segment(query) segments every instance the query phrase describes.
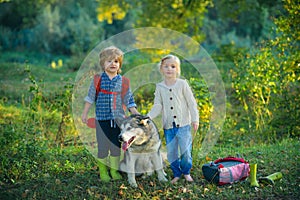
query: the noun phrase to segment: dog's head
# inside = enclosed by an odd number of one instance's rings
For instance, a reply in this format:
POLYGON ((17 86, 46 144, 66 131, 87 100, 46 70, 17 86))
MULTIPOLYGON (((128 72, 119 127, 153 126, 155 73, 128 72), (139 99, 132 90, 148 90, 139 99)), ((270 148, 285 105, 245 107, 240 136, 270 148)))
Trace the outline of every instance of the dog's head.
POLYGON ((151 127, 153 122, 151 121, 149 117, 140 115, 130 115, 132 116, 128 117, 120 122, 119 124, 121 131, 119 138, 119 139, 122 143, 123 141, 122 148, 125 152, 129 147, 134 146, 140 146, 146 144, 151 138, 153 134, 153 131, 151 127))

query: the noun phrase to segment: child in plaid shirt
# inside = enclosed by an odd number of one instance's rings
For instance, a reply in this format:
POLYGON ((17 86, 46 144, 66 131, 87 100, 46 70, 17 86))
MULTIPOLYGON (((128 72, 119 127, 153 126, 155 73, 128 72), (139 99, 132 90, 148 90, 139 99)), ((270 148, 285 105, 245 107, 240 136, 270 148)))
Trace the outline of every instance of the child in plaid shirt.
POLYGON ((82 116, 83 123, 87 123, 87 115, 91 106, 95 101, 96 107, 96 133, 98 145, 98 153, 100 177, 101 180, 107 182, 111 180, 111 178, 115 180, 121 179, 123 177, 117 172, 119 164, 121 142, 117 139, 120 133, 120 129, 114 120, 117 118, 124 117, 125 113, 121 104, 125 104, 126 106, 132 114, 138 114, 131 90, 127 86, 128 90, 123 98, 121 95, 122 85, 122 76, 120 75, 123 58, 123 52, 119 49, 113 46, 104 49, 99 53, 100 61, 100 65, 104 72, 100 74, 101 88, 97 96, 96 95, 96 90, 93 79, 89 88, 88 94, 85 98, 85 104, 82 116), (110 178, 106 165, 109 153, 110 171, 110 178))

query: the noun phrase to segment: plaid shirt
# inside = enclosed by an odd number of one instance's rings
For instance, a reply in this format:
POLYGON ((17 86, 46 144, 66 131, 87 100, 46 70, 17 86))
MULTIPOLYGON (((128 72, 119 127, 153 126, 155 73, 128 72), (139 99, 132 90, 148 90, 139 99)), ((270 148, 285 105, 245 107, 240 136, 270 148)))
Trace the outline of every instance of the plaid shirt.
MULTIPOLYGON (((101 79, 101 89, 113 92, 118 92, 116 99, 116 109, 112 108, 114 107, 113 102, 114 104, 114 94, 106 94, 100 91, 96 99, 96 90, 94 84, 94 80, 92 80, 89 89, 88 94, 85 98, 84 100, 89 103, 94 104, 92 103, 96 102, 96 119, 99 120, 113 120, 116 118, 125 116, 125 113, 122 106, 121 92, 122 86, 122 76, 120 75, 115 76, 111 81, 108 76, 105 72, 101 74, 100 73, 101 79)), ((123 102, 126 106, 127 108, 136 107, 133 96, 129 87, 128 91, 124 97, 123 102)))

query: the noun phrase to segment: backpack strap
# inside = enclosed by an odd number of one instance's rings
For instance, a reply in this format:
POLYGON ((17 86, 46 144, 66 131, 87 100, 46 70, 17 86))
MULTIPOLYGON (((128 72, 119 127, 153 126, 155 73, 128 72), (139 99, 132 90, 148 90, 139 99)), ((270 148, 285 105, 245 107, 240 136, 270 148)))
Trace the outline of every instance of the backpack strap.
POLYGON ((101 85, 101 76, 99 74, 95 74, 97 75, 94 75, 94 86, 96 90, 96 100, 100 91, 101 85))
POLYGON ((220 158, 214 161, 215 164, 222 162, 231 161, 235 161, 243 163, 249 163, 242 158, 234 157, 229 157, 231 156, 224 158, 220 158))
POLYGON ((122 77, 122 85, 121 96, 122 100, 123 100, 129 88, 130 82, 130 81, 127 77, 123 76, 122 77))
MULTIPOLYGON (((130 81, 127 77, 123 76, 122 75, 121 97, 124 111, 126 108, 126 107, 123 102, 125 96, 129 88, 130 82, 130 81)), ((96 99, 97 99, 99 92, 102 91, 101 88, 101 76, 99 74, 95 74, 97 75, 94 75, 94 86, 96 90, 96 99)), ((104 90, 103 89, 103 93, 107 94, 111 94, 116 95, 116 93, 110 92, 112 93, 107 92, 104 90)))
POLYGON ((122 106, 125 113, 126 111, 126 106, 124 102, 124 98, 126 94, 128 91, 130 83, 130 81, 127 77, 123 76, 122 77, 122 87, 121 92, 122 106))

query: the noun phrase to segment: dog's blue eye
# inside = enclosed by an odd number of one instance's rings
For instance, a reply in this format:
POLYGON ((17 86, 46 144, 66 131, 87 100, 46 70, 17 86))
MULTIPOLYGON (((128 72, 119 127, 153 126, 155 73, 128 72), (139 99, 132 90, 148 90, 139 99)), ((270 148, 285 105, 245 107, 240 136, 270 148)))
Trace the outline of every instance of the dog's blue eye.
POLYGON ((129 127, 125 130, 129 131, 131 128, 132 127, 129 127))

